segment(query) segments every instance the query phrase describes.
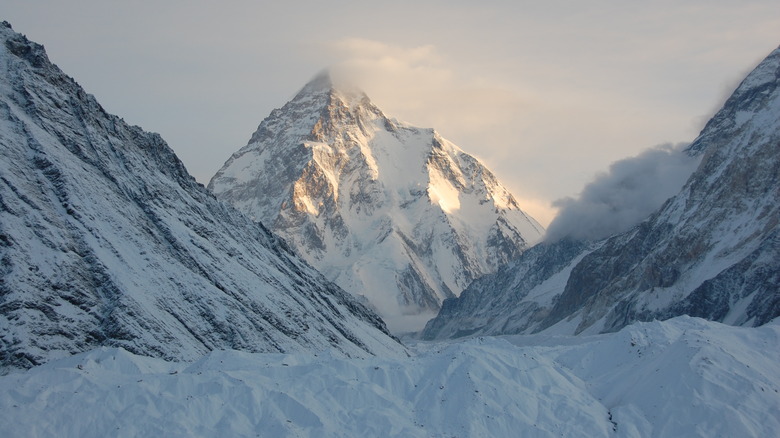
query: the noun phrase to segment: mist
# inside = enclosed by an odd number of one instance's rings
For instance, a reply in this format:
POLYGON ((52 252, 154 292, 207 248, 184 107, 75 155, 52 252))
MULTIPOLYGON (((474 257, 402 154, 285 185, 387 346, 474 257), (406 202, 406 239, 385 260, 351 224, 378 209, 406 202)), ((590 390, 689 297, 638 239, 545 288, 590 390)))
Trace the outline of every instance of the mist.
POLYGON ((622 159, 611 164, 608 171, 598 174, 591 182, 586 185, 577 198, 569 197, 557 200, 552 204, 560 210, 547 229, 545 241, 556 241, 566 237, 583 240, 598 240, 627 230, 642 221, 656 210, 669 198, 679 191, 700 161, 700 157, 691 157, 684 151, 688 143, 661 145, 648 149, 633 157, 622 159))

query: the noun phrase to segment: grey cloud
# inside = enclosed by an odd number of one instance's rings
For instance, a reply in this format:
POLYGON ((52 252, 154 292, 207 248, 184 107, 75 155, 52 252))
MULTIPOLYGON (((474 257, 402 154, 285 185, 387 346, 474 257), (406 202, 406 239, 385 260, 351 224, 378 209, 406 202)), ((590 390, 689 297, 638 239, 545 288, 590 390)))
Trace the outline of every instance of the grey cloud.
POLYGON ((643 220, 662 205, 664 201, 677 193, 695 169, 700 159, 691 157, 684 150, 689 144, 681 143, 676 145, 668 144, 655 147, 644 151, 636 156, 617 161, 610 165, 609 170, 596 176, 592 182, 588 183, 576 199, 569 197, 555 201, 554 205, 561 210, 547 229, 546 241, 555 241, 565 237, 594 240, 604 238, 629 229, 643 220))

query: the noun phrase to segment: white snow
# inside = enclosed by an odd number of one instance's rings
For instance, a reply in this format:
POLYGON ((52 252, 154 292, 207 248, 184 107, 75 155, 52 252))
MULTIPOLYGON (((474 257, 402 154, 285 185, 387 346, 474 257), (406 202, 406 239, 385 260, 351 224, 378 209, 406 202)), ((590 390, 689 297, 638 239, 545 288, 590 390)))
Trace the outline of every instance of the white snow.
POLYGON ((460 193, 456 187, 446 178, 441 173, 439 169, 433 168, 429 170, 430 180, 428 187, 428 194, 432 204, 438 204, 443 211, 448 214, 454 213, 460 209, 460 201, 459 199, 460 193))
POLYGON ((0 29, 0 126, 0 234, 7 244, 0 244, 2 304, 0 323, 1 374, 6 367, 22 367, 108 344, 163 357, 192 360, 215 348, 234 348, 255 351, 341 351, 350 357, 395 350, 404 355, 404 348, 382 331, 373 314, 359 307, 341 291, 329 286, 321 275, 285 249, 276 238, 234 210, 218 202, 191 178, 172 152, 157 135, 145 133, 108 114, 73 81, 51 65, 36 66, 19 53, 41 51, 2 24, 0 29))
POLYGON ((27 371, 0 377, 0 420, 4 437, 200 436, 327 437, 403 436, 410 437, 775 437, 780 427, 780 321, 757 328, 738 328, 681 316, 670 321, 634 324, 617 333, 587 337, 516 336, 500 338, 479 338, 452 343, 416 345, 415 357, 348 359, 328 355, 278 354, 252 354, 233 351, 215 351, 193 362, 177 363, 136 356, 121 349, 104 348, 55 361, 27 371))
POLYGON ((458 294, 476 277, 496 271, 498 266, 539 240, 544 231, 538 223, 521 211, 514 198, 478 160, 468 155, 432 129, 422 129, 386 117, 361 91, 333 87, 328 73, 315 77, 296 97, 263 121, 249 144, 234 154, 215 176, 209 186, 217 197, 273 229, 313 266, 353 295, 366 297, 396 334, 422 329, 425 316, 436 310, 444 299, 458 294))

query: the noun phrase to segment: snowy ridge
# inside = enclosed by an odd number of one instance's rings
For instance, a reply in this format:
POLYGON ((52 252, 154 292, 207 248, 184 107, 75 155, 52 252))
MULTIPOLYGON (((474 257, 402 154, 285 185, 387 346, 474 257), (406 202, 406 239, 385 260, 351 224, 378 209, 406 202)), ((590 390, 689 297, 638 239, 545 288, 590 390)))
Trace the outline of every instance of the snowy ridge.
POLYGON ((639 323, 612 334, 587 337, 525 337, 481 338, 449 344, 420 344, 421 353, 409 358, 369 358, 362 360, 300 354, 256 354, 218 350, 192 362, 171 362, 136 356, 121 349, 99 349, 0 378, 0 415, 5 437, 200 436, 344 437, 363 436, 446 437, 454 436, 527 437, 773 437, 780 428, 780 352, 775 347, 780 341, 780 327, 776 321, 759 328, 738 328, 682 316, 665 322, 639 323))
POLYGON ((137 354, 189 361, 213 349, 283 352, 333 350, 343 355, 404 354, 404 348, 387 334, 385 326, 377 316, 302 261, 277 236, 221 203, 193 179, 162 139, 105 112, 95 100, 48 60, 43 47, 25 39, 4 22, 0 27, 0 297, 0 363, 3 368, 29 367, 56 358, 102 346, 120 346, 137 354))
POLYGON ((597 333, 617 330, 634 321, 647 321, 685 314, 738 325, 759 326, 780 315, 780 168, 780 48, 770 54, 741 84, 688 148, 687 153, 701 157, 701 163, 680 191, 647 219, 629 231, 602 240, 595 251, 583 243, 580 252, 570 251, 571 241, 545 243, 524 254, 509 267, 474 283, 456 300, 447 301, 438 317, 426 326, 425 337, 429 339, 478 334, 506 334, 544 331, 552 333, 597 333), (548 293, 553 299, 540 304, 534 291, 546 278, 531 283, 523 279, 529 271, 545 266, 554 267, 549 272, 548 293), (560 258, 562 252, 568 253, 564 264, 560 258))
POLYGON ((565 239, 552 244, 543 242, 529 249, 519 258, 503 266, 494 274, 481 277, 466 288, 459 298, 446 300, 436 318, 428 322, 422 335, 426 339, 445 339, 474 335, 531 333, 537 328, 555 299, 562 291, 574 266, 597 246, 570 239, 565 239))
POLYGON ((544 229, 522 211, 513 197, 482 164, 431 129, 416 128, 386 117, 361 91, 334 84, 327 71, 314 78, 293 99, 262 122, 246 146, 233 154, 208 185, 218 197, 276 231, 325 276, 355 295, 366 297, 395 331, 409 331, 421 328, 421 323, 438 310, 443 299, 457 296, 473 279, 493 271, 540 239, 544 229))

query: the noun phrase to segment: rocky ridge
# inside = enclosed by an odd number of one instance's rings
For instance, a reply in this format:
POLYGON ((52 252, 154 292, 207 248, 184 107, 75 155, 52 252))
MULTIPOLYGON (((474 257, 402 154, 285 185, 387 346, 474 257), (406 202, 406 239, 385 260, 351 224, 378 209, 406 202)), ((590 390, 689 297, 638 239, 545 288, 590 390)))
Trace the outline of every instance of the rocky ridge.
POLYGON ((122 347, 134 353, 174 360, 192 360, 215 348, 251 351, 294 352, 330 350, 342 355, 403 354, 405 348, 390 336, 380 318, 297 257, 280 238, 217 200, 188 174, 186 169, 162 139, 105 112, 95 99, 49 61, 43 47, 14 32, 8 22, 0 25, 0 249, 0 363, 4 369, 30 367, 55 358, 103 346, 122 347))
POLYGON ((667 318, 684 314, 737 325, 758 326, 780 315, 780 141, 780 49, 776 49, 748 75, 687 150, 689 154, 702 156, 701 163, 682 189, 647 219, 629 231, 597 242, 576 244, 562 263, 559 255, 573 244, 570 239, 540 244, 497 274, 477 281, 457 299, 446 301, 438 317, 426 326, 424 337, 431 339, 464 335, 544 332, 572 334, 615 331, 633 322, 667 318), (554 267, 548 276, 529 283, 524 277, 531 267, 554 267))
POLYGON ((278 233, 308 261, 336 283, 357 296, 365 296, 396 332, 418 329, 437 310, 444 299, 457 296, 471 281, 518 256, 541 237, 544 228, 522 211, 514 198, 485 166, 433 130, 417 128, 385 116, 362 91, 336 83, 327 71, 317 76, 283 107, 272 112, 259 126, 246 146, 235 152, 207 185, 214 194, 278 233))

